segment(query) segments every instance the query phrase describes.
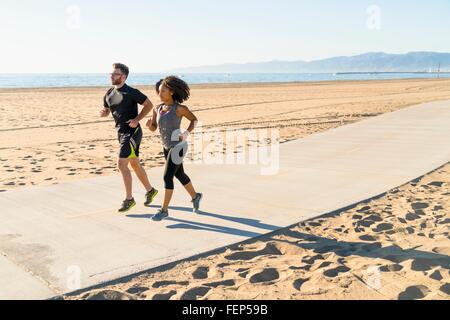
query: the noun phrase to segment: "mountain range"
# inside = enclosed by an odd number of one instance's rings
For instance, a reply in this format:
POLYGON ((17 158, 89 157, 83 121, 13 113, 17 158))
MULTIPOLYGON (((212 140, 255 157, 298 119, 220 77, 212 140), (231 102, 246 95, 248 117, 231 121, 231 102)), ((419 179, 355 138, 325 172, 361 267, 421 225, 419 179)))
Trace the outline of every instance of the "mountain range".
POLYGON ((324 73, 369 72, 437 72, 438 70, 448 72, 450 71, 450 53, 428 52, 411 52, 404 54, 392 54, 381 52, 371 52, 352 56, 341 56, 318 60, 310 61, 280 61, 276 60, 264 62, 245 63, 243 64, 227 63, 218 65, 211 65, 182 68, 171 70, 171 72, 184 73, 324 73))

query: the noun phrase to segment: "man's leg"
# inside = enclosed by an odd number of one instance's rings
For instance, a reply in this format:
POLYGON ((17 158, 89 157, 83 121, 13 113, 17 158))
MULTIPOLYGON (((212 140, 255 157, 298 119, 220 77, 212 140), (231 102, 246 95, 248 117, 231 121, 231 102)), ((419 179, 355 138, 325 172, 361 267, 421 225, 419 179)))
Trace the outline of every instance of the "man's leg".
POLYGON ((148 177, 145 170, 141 164, 139 158, 131 158, 133 159, 129 159, 131 166, 139 179, 144 186, 147 192, 151 191, 153 188, 149 181, 148 177))
POLYGON ((128 167, 128 164, 130 160, 125 158, 119 158, 118 161, 118 168, 122 175, 123 181, 125 186, 126 194, 126 198, 127 200, 131 200, 133 198, 132 193, 132 178, 131 173, 128 167))

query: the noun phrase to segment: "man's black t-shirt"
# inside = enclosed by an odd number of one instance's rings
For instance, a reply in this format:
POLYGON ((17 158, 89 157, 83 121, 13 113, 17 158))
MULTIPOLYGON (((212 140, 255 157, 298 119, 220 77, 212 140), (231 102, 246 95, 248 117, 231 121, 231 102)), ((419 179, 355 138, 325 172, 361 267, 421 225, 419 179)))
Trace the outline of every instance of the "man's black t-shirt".
POLYGON ((137 129, 131 128, 127 122, 137 117, 138 115, 138 104, 143 104, 147 98, 147 96, 137 89, 131 87, 126 84, 117 90, 114 86, 108 90, 104 97, 104 107, 110 109, 116 124, 117 130, 121 133, 131 133, 137 129))

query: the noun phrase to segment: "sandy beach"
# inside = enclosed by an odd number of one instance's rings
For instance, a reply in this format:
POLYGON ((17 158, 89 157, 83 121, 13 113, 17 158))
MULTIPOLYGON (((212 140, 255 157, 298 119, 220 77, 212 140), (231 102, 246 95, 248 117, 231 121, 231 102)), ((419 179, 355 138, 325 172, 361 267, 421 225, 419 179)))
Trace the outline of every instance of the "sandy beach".
POLYGON ((74 296, 70 296, 65 299, 163 299, 245 299, 270 300, 347 299, 352 300, 421 299, 450 300, 450 163, 412 182, 390 191, 378 199, 359 204, 348 210, 333 215, 310 220, 257 239, 230 247, 210 255, 170 265, 166 268, 150 272, 74 296))
MULTIPOLYGON (((449 235, 450 209, 450 163, 421 178, 391 191, 384 196, 332 216, 317 218, 207 256, 174 264, 162 270, 156 270, 68 299, 385 299, 450 299, 450 239, 449 235)), ((0 89, 0 107, 4 120, 0 125, 0 192, 31 185, 39 186, 92 177, 117 174, 116 161, 118 146, 113 120, 99 118, 98 114, 106 88, 69 88, 43 89, 0 89)), ((450 99, 450 80, 440 79, 410 80, 356 81, 276 84, 192 85, 192 97, 187 104, 202 122, 203 128, 223 131, 234 129, 279 128, 281 143, 425 102, 450 99)), ((141 148, 141 160, 147 169, 164 165, 159 136, 146 130, 141 148)), ((159 103, 152 86, 139 87, 155 104, 159 103)), ((151 182, 161 186, 162 181, 151 182)))
MULTIPOLYGON (((3 120, 0 124, 0 192, 23 186, 52 184, 72 180, 118 173, 116 162, 118 149, 117 136, 112 118, 102 119, 98 115, 106 88, 65 88, 59 89, 0 89, 0 108, 3 120)), ((219 130, 261 128, 279 128, 281 143, 392 111, 423 102, 450 99, 450 79, 417 80, 351 81, 283 84, 193 85, 191 98, 187 103, 202 123, 204 130, 219 130)), ((145 130, 141 151, 141 159, 146 168, 162 166, 164 162, 159 135, 145 130)), ((152 86, 139 87, 156 105, 159 101, 152 86)), ((188 127, 186 121, 181 126, 188 127)))

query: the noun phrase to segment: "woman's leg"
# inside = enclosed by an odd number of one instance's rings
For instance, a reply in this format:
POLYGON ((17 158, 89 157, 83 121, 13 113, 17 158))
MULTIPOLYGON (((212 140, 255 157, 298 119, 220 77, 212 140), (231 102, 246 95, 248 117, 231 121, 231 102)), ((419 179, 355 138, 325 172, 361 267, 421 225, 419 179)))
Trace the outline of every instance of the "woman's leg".
MULTIPOLYGON (((184 187, 191 197, 193 199, 195 198, 197 194, 195 190, 189 177, 185 174, 184 169, 183 163, 182 162, 176 167, 175 172, 175 176, 180 182, 184 187)), ((179 153, 180 159, 182 159, 186 150, 185 151, 182 147, 179 153)))
POLYGON ((180 182, 184 187, 191 197, 193 199, 195 198, 197 194, 189 177, 185 174, 183 164, 181 164, 176 172, 176 174, 175 176, 180 182))
POLYGON ((164 172, 165 193, 164 200, 162 207, 163 210, 167 211, 173 194, 174 186, 173 180, 176 172, 177 166, 172 160, 171 153, 173 149, 168 150, 164 148, 164 155, 166 159, 165 171, 164 172))

